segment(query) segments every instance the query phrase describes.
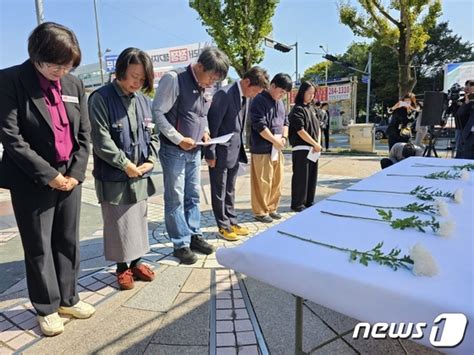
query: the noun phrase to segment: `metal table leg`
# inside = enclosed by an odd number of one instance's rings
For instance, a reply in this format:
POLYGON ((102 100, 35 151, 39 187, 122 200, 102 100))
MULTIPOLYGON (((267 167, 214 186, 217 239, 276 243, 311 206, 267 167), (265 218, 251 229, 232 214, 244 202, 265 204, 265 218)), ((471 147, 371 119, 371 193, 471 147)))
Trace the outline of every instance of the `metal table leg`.
POLYGON ((303 300, 300 296, 296 296, 296 302, 295 325, 295 354, 298 355, 303 355, 307 354, 303 351, 303 300))

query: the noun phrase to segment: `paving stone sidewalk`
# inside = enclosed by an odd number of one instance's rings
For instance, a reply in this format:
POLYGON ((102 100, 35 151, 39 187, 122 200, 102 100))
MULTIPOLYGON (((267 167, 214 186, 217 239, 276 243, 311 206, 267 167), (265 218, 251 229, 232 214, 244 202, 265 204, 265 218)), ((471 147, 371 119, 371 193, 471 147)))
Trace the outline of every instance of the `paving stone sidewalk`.
MULTIPOLYGON (((0 297, 0 354, 21 353, 69 353, 79 354, 102 353, 168 354, 292 354, 294 350, 294 296, 223 267, 217 263, 215 255, 200 255, 197 263, 190 266, 181 265, 172 255, 172 244, 167 237, 164 222, 163 195, 159 194, 149 199, 149 238, 151 250, 144 258, 156 271, 156 279, 150 283, 138 282, 132 291, 118 291, 113 264, 104 260, 100 211, 96 199, 89 164, 88 177, 83 187, 83 204, 81 234, 81 270, 79 284, 80 298, 97 306, 97 313, 90 320, 73 320, 65 317, 66 329, 64 334, 51 338, 41 336, 33 308, 27 297, 26 284, 20 265, 23 261, 18 233, 14 221, 7 191, 0 189, 0 273, 5 276, 11 267, 20 278, 2 281, 0 297)), ((350 333, 357 321, 311 302, 304 302, 304 350, 314 349, 313 353, 348 354, 360 353, 369 354, 416 352, 430 354, 435 352, 409 341, 377 340, 353 340, 350 333)), ((207 169, 202 166, 203 183, 201 192, 203 237, 218 248, 236 246, 276 223, 264 224, 255 221, 250 210, 250 184, 248 171, 243 171, 238 180, 236 191, 236 206, 241 224, 250 230, 250 235, 237 242, 228 242, 218 237, 214 218, 211 211, 207 169)), ((331 157, 321 157, 317 193, 317 200, 323 199, 378 171, 379 167, 378 159, 371 157, 331 157)), ((292 216, 289 207, 291 172, 291 159, 287 157, 281 212, 284 220, 292 216)))

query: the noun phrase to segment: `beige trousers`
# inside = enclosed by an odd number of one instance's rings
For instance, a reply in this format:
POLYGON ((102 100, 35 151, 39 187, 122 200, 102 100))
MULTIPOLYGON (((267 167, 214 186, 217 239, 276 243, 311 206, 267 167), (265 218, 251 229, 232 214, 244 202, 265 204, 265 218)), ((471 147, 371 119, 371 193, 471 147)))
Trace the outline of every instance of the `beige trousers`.
POLYGON ((283 154, 280 151, 279 156, 277 161, 271 161, 271 154, 251 154, 251 200, 252 210, 255 216, 263 216, 276 211, 280 202, 284 168, 283 154))

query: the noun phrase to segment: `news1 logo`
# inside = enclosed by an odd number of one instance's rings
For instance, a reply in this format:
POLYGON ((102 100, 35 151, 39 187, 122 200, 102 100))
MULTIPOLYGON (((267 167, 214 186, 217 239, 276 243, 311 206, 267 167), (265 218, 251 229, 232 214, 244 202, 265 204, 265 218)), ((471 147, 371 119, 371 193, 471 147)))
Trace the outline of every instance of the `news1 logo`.
MULTIPOLYGON (((445 348, 454 347, 460 344, 464 337, 468 322, 467 317, 461 313, 442 313, 435 318, 431 327, 429 339, 432 346, 445 348)), ((387 337, 395 339, 405 339, 409 338, 414 339, 421 339, 423 336, 423 329, 427 328, 427 323, 422 322, 418 323, 386 323, 380 322, 370 325, 369 323, 361 322, 356 325, 353 332, 353 338, 357 339, 361 333, 363 339, 367 339, 370 337, 377 339, 384 339, 387 337)))

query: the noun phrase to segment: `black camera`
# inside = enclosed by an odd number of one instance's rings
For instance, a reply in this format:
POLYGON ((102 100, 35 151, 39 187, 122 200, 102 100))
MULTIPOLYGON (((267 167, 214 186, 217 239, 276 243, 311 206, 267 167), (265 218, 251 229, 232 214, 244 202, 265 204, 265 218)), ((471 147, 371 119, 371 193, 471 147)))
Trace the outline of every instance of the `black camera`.
POLYGON ((448 100, 452 101, 450 102, 464 101, 465 93, 462 87, 457 83, 454 83, 448 91, 448 100))

